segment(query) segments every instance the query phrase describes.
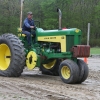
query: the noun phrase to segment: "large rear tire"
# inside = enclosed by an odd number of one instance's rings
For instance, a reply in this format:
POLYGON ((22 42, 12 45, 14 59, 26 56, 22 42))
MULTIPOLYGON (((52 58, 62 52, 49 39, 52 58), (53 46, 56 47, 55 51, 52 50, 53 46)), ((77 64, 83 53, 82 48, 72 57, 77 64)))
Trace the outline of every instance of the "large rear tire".
POLYGON ((25 55, 24 48, 22 43, 18 37, 12 34, 4 34, 0 36, 0 76, 11 77, 16 77, 20 76, 23 71, 25 63, 25 55))
POLYGON ((79 73, 79 77, 77 83, 81 83, 85 81, 87 79, 89 71, 87 64, 82 60, 80 59, 78 59, 77 63, 79 67, 80 72, 79 73))
POLYGON ((65 60, 63 61, 62 61, 59 67, 59 74, 63 82, 69 84, 75 84, 77 82, 79 75, 79 70, 78 66, 74 61, 70 60, 65 60))

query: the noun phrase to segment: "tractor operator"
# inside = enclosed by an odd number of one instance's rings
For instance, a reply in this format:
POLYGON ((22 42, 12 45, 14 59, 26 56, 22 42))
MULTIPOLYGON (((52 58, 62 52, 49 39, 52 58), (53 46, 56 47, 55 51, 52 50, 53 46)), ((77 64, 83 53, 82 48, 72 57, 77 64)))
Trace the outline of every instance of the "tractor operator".
POLYGON ((34 21, 32 18, 33 16, 32 12, 28 12, 27 15, 27 17, 24 21, 22 29, 22 33, 26 35, 27 37, 28 45, 31 46, 31 33, 35 38, 36 35, 34 31, 32 32, 31 30, 35 28, 34 21))

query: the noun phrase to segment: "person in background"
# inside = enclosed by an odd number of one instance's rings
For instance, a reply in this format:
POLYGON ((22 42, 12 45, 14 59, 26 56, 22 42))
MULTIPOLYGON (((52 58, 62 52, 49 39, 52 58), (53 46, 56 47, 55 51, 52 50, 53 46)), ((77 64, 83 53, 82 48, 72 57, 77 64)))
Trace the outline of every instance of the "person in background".
POLYGON ((31 32, 33 31, 31 30, 35 28, 34 21, 32 18, 33 16, 32 12, 28 12, 27 15, 27 17, 24 21, 22 29, 22 33, 26 35, 27 37, 28 45, 31 46, 31 34, 35 37, 36 36, 35 32, 31 32))

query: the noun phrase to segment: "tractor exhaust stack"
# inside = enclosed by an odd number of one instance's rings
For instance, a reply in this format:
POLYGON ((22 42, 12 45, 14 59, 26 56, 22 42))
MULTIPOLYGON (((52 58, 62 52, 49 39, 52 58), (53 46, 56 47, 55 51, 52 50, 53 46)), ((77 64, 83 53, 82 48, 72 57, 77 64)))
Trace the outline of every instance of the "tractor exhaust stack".
POLYGON ((62 13, 60 9, 58 8, 57 7, 57 11, 59 14, 59 30, 63 29, 62 28, 61 25, 62 17, 62 13))

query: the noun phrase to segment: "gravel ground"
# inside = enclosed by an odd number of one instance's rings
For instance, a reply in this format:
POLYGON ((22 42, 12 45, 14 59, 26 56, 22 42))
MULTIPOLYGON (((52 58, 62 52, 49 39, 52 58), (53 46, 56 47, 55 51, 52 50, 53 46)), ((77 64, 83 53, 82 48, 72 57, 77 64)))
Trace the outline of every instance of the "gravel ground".
POLYGON ((73 84, 75 85, 67 84, 63 83, 59 77, 60 76, 54 76, 42 75, 40 71, 38 69, 34 69, 34 71, 30 71, 24 70, 24 71, 20 77, 16 78, 14 78, 0 77, 0 100, 100 100, 100 58, 96 58, 98 57, 94 58, 88 58, 89 74, 88 79, 84 82, 81 84, 73 84))

